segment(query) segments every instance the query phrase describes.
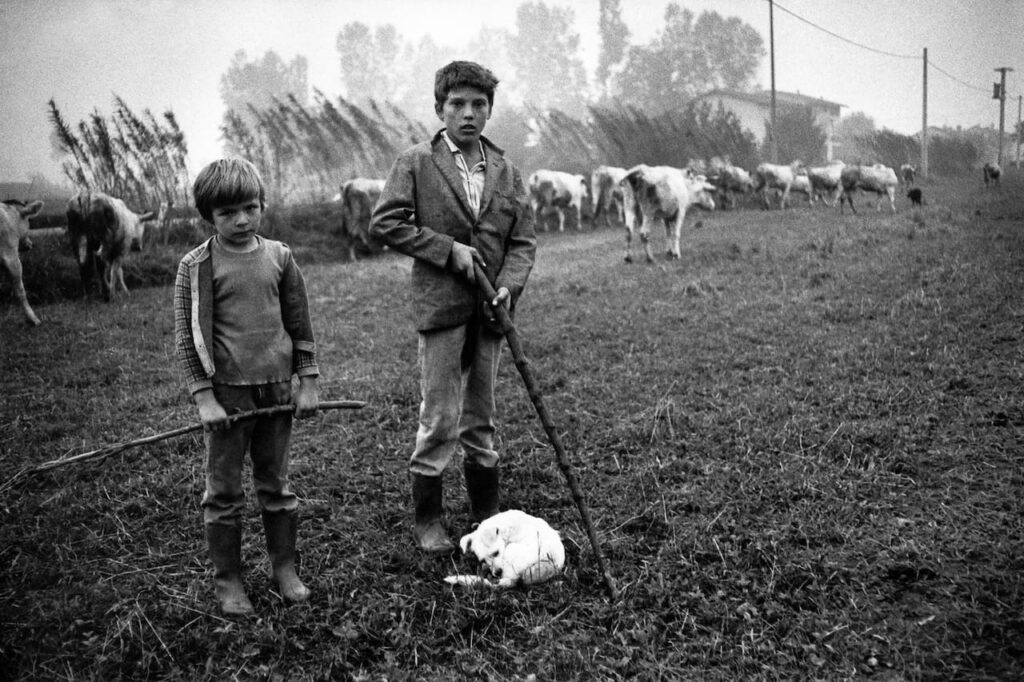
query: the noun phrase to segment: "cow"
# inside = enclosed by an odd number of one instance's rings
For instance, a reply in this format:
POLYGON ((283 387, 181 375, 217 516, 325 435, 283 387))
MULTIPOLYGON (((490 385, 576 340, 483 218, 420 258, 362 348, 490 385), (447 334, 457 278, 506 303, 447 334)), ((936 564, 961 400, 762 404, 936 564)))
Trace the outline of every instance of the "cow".
POLYGON ((345 237, 349 262, 356 260, 356 246, 360 245, 363 250, 371 254, 378 253, 384 248, 375 238, 371 237, 369 230, 371 214, 384 188, 385 179, 355 178, 342 183, 340 195, 341 206, 341 234, 345 237))
POLYGON ((914 183, 916 175, 916 168, 910 164, 902 164, 899 169, 899 177, 901 184, 908 187, 914 183))
POLYGON ((620 183, 627 171, 623 168, 601 165, 591 173, 591 188, 592 213, 591 220, 596 229, 598 217, 603 215, 605 227, 611 227, 611 212, 614 208, 615 216, 621 224, 625 222, 623 191, 620 183))
POLYGON ((753 191, 761 193, 764 209, 770 209, 768 191, 774 189, 781 190, 780 203, 780 208, 784 209, 797 176, 803 165, 800 161, 794 161, 788 166, 763 163, 758 166, 754 175, 755 186, 753 191))
POLYGON ((843 210, 844 200, 849 203, 852 211, 856 213, 852 200, 854 192, 859 189, 866 192, 872 192, 878 195, 876 210, 881 211, 882 195, 888 195, 892 212, 896 213, 895 202, 895 192, 898 182, 896 174, 893 169, 882 164, 876 164, 872 166, 854 165, 844 167, 841 173, 842 195, 840 202, 841 214, 843 210))
POLYGON ((638 165, 628 171, 622 182, 631 192, 632 198, 630 203, 635 215, 627 218, 627 247, 625 261, 633 262, 632 247, 633 227, 640 220, 640 239, 644 246, 647 262, 653 262, 649 239, 650 230, 656 221, 661 220, 665 223, 668 246, 668 258, 680 259, 680 245, 681 229, 688 206, 697 205, 707 210, 714 210, 715 204, 712 195, 716 187, 709 183, 704 176, 695 175, 674 167, 638 165))
POLYGON ((72 252, 78 263, 83 293, 87 292, 93 273, 99 276, 103 295, 108 302, 116 297, 118 288, 127 295, 128 289, 124 281, 123 261, 127 251, 142 251, 145 223, 155 219, 157 214, 152 211, 136 213, 128 208, 124 201, 101 192, 82 191, 69 200, 66 211, 68 236, 72 252))
POLYGON ((914 206, 923 206, 923 194, 921 189, 916 187, 909 190, 906 195, 911 201, 914 206))
POLYGON ((754 181, 749 172, 742 168, 728 164, 723 164, 713 168, 714 175, 707 180, 716 187, 723 207, 736 208, 736 195, 746 196, 754 189, 754 181))
POLYGON ((841 177, 842 170, 845 166, 844 162, 837 160, 826 166, 813 167, 808 169, 807 177, 809 178, 814 195, 820 198, 825 205, 831 207, 840 197, 842 192, 841 177), (828 201, 830 194, 832 203, 828 201))
POLYGON ((807 198, 809 206, 814 204, 814 193, 811 181, 805 169, 801 169, 794 177, 793 182, 790 188, 790 192, 804 194, 807 198))
POLYGON ((533 210, 537 219, 543 227, 547 215, 557 210, 559 220, 558 225, 559 232, 564 231, 565 216, 566 210, 572 210, 575 214, 577 229, 581 229, 581 210, 583 199, 587 191, 585 178, 581 175, 542 169, 531 174, 528 180, 528 189, 533 210))
POLYGON ((988 187, 991 183, 996 187, 1000 187, 1001 169, 998 163, 992 162, 988 162, 983 167, 983 178, 985 186, 988 187))
POLYGON ((40 320, 33 310, 28 301, 22 278, 22 267, 19 251, 31 249, 31 241, 28 235, 30 226, 29 219, 38 214, 44 205, 42 201, 36 201, 27 205, 17 200, 9 200, 0 204, 0 264, 9 276, 15 298, 21 306, 27 322, 34 326, 40 324, 40 320))

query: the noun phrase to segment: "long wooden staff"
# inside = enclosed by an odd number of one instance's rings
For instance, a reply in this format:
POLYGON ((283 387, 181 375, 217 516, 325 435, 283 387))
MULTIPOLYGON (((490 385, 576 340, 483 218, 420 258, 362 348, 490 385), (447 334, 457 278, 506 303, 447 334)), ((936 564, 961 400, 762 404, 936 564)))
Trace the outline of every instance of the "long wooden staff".
MULTIPOLYGON (((103 458, 121 452, 130 448, 153 443, 203 429, 202 424, 193 424, 186 426, 119 444, 112 445, 76 455, 41 463, 29 469, 27 473, 35 473, 86 460, 103 458)), ((228 417, 229 423, 254 417, 294 411, 296 406, 289 404, 260 408, 250 411, 233 414, 228 417)), ((360 409, 366 406, 365 401, 341 400, 339 401, 320 401, 317 410, 348 409, 360 409)))
MULTIPOLYGON (((617 600, 617 590, 603 554, 593 525, 587 504, 577 481, 573 468, 563 447, 557 430, 546 408, 538 385, 534 378, 521 344, 517 332, 507 311, 504 306, 492 307, 511 352, 515 364, 524 382, 526 389, 555 453, 558 466, 564 477, 585 526, 599 569, 603 576, 611 599, 617 600)), ((487 298, 488 304, 495 298, 496 292, 478 263, 474 263, 476 281, 478 286, 487 298)))

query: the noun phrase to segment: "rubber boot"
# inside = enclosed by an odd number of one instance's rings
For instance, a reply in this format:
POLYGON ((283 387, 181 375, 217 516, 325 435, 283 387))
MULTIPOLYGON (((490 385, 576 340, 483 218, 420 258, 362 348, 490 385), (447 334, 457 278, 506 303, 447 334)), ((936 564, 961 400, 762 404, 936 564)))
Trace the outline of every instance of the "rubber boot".
POLYGON ((465 462, 464 469, 466 487, 470 505, 470 514, 472 523, 478 523, 498 513, 499 489, 500 474, 497 467, 490 468, 481 466, 473 462, 465 462))
POLYGON ((422 551, 432 555, 451 553, 455 549, 455 545, 449 538, 442 521, 443 512, 442 501, 442 478, 412 474, 412 486, 414 509, 414 539, 417 546, 422 551))
POLYGON ((253 607, 245 592, 242 580, 241 561, 241 548, 242 528, 238 525, 205 524, 210 557, 214 567, 214 579, 215 591, 222 613, 229 616, 248 616, 254 613, 253 607))
POLYGON ((272 572, 272 577, 285 601, 292 603, 300 603, 309 599, 310 591, 301 581, 296 572, 297 512, 270 512, 264 511, 262 515, 272 572))

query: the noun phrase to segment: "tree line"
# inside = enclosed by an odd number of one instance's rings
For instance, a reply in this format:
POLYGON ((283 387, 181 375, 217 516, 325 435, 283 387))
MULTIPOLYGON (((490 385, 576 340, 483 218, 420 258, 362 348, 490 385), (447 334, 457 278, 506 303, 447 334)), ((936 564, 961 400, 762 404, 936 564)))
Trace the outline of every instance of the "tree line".
MULTIPOLYGON (((373 27, 355 21, 342 26, 336 38, 340 83, 347 95, 330 98, 309 85, 307 59, 299 55, 288 63, 272 50, 251 61, 245 51, 236 52, 219 84, 225 109, 221 130, 225 151, 250 157, 266 175, 274 203, 320 201, 335 195, 341 182, 355 176, 383 177, 400 149, 428 137, 437 129, 432 92, 434 70, 451 59, 469 59, 486 64, 501 77, 500 96, 488 131, 524 169, 547 167, 583 173, 602 163, 627 167, 641 162, 683 166, 693 159, 724 158, 750 169, 769 155, 731 113, 703 104, 699 95, 716 90, 750 91, 765 50, 760 33, 740 20, 706 10, 698 16, 673 1, 666 6, 661 27, 646 44, 634 44, 622 16, 622 0, 600 0, 598 30, 600 42, 597 67, 590 78, 583 65, 573 9, 535 1, 519 4, 513 29, 484 27, 468 45, 457 49, 437 44, 431 37, 408 41, 390 24, 373 27)), ((108 118, 97 112, 73 126, 64 121, 54 101, 49 106, 58 149, 67 156, 63 172, 78 187, 102 190, 145 204, 169 200, 180 206, 191 203, 186 141, 170 110, 161 120, 147 110, 139 117, 118 97, 113 114, 108 118)), ((896 166, 919 157, 919 142, 888 130, 877 131, 867 115, 855 114, 840 121, 832 138, 839 144, 837 157, 852 162, 880 162, 896 166)), ((825 135, 810 109, 795 107, 778 111, 775 134, 781 159, 823 163, 825 135)), ((976 144, 960 135, 933 136, 929 152, 933 173, 958 173, 978 159, 976 144)))

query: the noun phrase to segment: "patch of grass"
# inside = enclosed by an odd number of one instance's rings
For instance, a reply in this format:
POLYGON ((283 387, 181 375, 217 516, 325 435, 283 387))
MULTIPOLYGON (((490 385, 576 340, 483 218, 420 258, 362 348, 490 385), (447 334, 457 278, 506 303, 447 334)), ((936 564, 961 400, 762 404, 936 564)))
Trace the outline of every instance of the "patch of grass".
MULTIPOLYGON (((927 227, 902 206, 897 215, 800 207, 789 211, 741 210, 702 215, 703 229, 685 231, 681 260, 625 264, 621 230, 541 235, 537 267, 516 316, 526 353, 581 481, 622 598, 609 603, 582 524, 512 362, 501 365, 498 394, 505 508, 521 508, 548 519, 566 538, 567 570, 557 582, 504 592, 455 591, 442 583, 444 575, 473 570, 457 556, 429 560, 412 548, 406 466, 416 428, 418 401, 415 335, 408 322, 408 260, 392 254, 350 265, 312 256, 321 233, 296 228, 288 235, 306 275, 320 349, 322 397, 367 399, 364 411, 325 413, 295 426, 291 479, 302 498, 301 573, 315 593, 309 606, 286 608, 272 591, 252 486, 245 540, 246 581, 260 618, 242 623, 217 615, 201 531, 202 445, 194 435, 0 485, 0 665, 11 679, 529 679, 1016 679, 1024 665, 1022 508, 1024 403, 1019 389, 1024 311, 1024 228, 1021 193, 1005 182, 1000 196, 930 188, 927 227)), ((195 419, 174 358, 169 287, 141 286, 117 303, 58 299, 36 307, 44 326, 27 329, 11 305, 3 313, 0 455, 8 476, 39 462, 179 426, 195 419)), ((446 506, 455 532, 468 525, 459 466, 446 471, 446 506)))

